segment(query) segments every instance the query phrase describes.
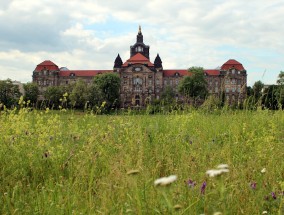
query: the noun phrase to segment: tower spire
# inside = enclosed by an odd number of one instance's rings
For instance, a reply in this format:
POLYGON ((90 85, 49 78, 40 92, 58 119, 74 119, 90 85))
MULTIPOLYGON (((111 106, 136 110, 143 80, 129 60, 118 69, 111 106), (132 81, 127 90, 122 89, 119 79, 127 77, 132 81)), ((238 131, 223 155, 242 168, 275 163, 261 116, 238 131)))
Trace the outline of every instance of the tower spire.
POLYGON ((142 34, 141 27, 141 25, 139 25, 139 27, 138 34, 142 34))

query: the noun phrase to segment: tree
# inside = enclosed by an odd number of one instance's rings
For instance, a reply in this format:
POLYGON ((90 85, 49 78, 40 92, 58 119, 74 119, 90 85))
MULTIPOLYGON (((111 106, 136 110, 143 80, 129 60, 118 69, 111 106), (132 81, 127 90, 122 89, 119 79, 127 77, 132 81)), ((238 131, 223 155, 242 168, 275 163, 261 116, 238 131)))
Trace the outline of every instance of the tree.
POLYGON ((93 82, 92 97, 95 98, 101 97, 98 99, 100 99, 99 103, 101 103, 106 102, 105 106, 108 110, 113 107, 117 107, 119 104, 119 97, 120 83, 121 81, 118 75, 113 73, 105 73, 107 74, 103 74, 95 76, 93 82), (93 95, 95 95, 95 94, 99 95, 98 97, 93 95))
POLYGON ((264 86, 264 84, 260 81, 258 81, 254 83, 253 88, 253 95, 255 99, 255 101, 258 101, 262 95, 262 90, 264 86))
POLYGON ((163 100, 165 104, 169 104, 173 103, 175 94, 172 87, 168 86, 167 85, 161 95, 161 100, 163 100))
POLYGON ((253 96, 254 93, 252 87, 251 86, 247 86, 246 90, 247 96, 247 97, 252 96, 253 96))
POLYGON ((266 88, 265 88, 263 92, 263 96, 261 98, 262 106, 263 106, 269 109, 275 110, 279 108, 277 97, 278 86, 276 85, 271 85, 266 88))
POLYGON ((188 71, 192 73, 192 76, 188 76, 182 79, 182 81, 181 81, 178 89, 181 94, 186 97, 196 99, 200 98, 201 99, 205 99, 205 98, 207 94, 207 83, 205 79, 203 67, 192 67, 188 69, 190 70, 188 71))
POLYGON ((0 103, 4 104, 7 107, 11 107, 14 105, 16 105, 21 95, 20 91, 19 93, 19 88, 17 85, 13 85, 12 81, 9 79, 5 80, 0 81, 0 103))
POLYGON ((62 88, 58 86, 52 86, 48 87, 44 93, 44 97, 47 102, 49 107, 53 107, 58 108, 60 104, 60 100, 62 97, 64 93, 63 91, 62 93, 62 88))
POLYGON ((282 71, 280 71, 280 74, 278 76, 277 85, 278 83, 276 95, 278 103, 279 108, 283 109, 284 107, 284 72, 282 71))
POLYGON ((278 76, 277 84, 281 86, 284 86, 284 71, 280 71, 280 74, 278 76))
POLYGON ((24 100, 27 101, 29 100, 31 104, 35 104, 37 101, 37 100, 39 93, 39 89, 37 84, 33 83, 26 83, 28 84, 24 84, 24 88, 25 92, 24 100))
POLYGON ((83 80, 78 80, 74 86, 71 92, 70 96, 70 100, 73 107, 80 108, 84 108, 85 105, 89 99, 90 89, 83 80))

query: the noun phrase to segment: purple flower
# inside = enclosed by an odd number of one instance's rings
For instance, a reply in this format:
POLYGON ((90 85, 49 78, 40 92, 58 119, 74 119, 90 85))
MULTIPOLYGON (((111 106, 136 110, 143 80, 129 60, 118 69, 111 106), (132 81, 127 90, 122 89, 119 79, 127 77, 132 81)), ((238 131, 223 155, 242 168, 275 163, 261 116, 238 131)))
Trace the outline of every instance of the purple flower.
POLYGON ((250 186, 252 189, 256 189, 256 182, 251 182, 250 186))
POLYGON ((201 187, 201 194, 205 195, 203 194, 205 194, 205 190, 207 183, 206 185, 206 181, 204 181, 201 187))
POLYGON ((277 198, 275 192, 272 192, 271 195, 273 199, 276 199, 277 198))
POLYGON ((196 182, 190 179, 187 181, 187 184, 190 189, 191 188, 195 187, 196 183, 196 182))

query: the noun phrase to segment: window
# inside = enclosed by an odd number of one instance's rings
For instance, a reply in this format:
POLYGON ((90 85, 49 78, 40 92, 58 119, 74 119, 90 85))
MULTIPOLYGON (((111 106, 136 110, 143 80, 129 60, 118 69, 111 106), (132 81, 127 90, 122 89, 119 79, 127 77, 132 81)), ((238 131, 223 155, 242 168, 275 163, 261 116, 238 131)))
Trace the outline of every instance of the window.
POLYGON ((212 89, 211 90, 210 88, 209 93, 212 93, 212 89))
POLYGON ((159 85, 160 83, 160 81, 158 80, 156 80, 156 84, 159 85))
POLYGON ((124 80, 123 84, 126 85, 127 85, 127 80, 124 80))
POLYGON ((180 84, 179 83, 179 80, 176 80, 176 85, 180 84))
POLYGON ((172 85, 172 80, 170 80, 170 85, 172 85))
POLYGON ((218 93, 218 87, 215 87, 215 93, 218 93))
POLYGON ((167 80, 164 80, 164 85, 167 85, 167 80))
POLYGON ((215 85, 217 86, 218 85, 218 81, 215 81, 215 85))
POLYGON ((144 51, 143 50, 143 47, 139 46, 138 47, 137 51, 140 52, 144 51))
POLYGON ((236 84, 236 80, 234 79, 232 79, 231 82, 231 84, 236 84))
POLYGON ((157 94, 159 92, 159 88, 157 88, 156 90, 157 94))
POLYGON ((152 80, 149 80, 149 85, 152 85, 152 80))
POLYGON ((235 87, 232 87, 232 91, 233 93, 237 90, 236 89, 235 87))
POLYGON ((232 69, 232 74, 235 74, 235 69, 232 69))
POLYGON ((225 89, 227 94, 229 92, 229 88, 228 87, 225 89))
POLYGON ((142 79, 138 77, 136 77, 135 79, 134 77, 133 83, 134 81, 134 85, 138 85, 138 84, 142 85, 142 79))

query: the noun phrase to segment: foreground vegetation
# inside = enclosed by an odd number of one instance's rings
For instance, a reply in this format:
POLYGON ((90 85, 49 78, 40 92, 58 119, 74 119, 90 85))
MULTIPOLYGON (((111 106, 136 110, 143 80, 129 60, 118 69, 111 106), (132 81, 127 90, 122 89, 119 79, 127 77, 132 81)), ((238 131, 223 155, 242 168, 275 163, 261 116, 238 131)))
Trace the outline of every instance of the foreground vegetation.
POLYGON ((270 214, 284 214, 284 164, 283 160, 284 154, 284 111, 229 111, 217 110, 210 113, 193 110, 186 113, 173 113, 169 115, 132 115, 131 111, 124 115, 102 116, 67 111, 31 111, 23 108, 19 111, 0 111, 0 214, 175 214, 213 214, 219 212, 223 214, 261 214, 266 211, 270 214), (230 171, 214 177, 206 175, 207 170, 216 168, 220 164, 228 164, 230 171), (178 179, 167 186, 155 186, 154 181, 158 178, 175 174, 178 179))

